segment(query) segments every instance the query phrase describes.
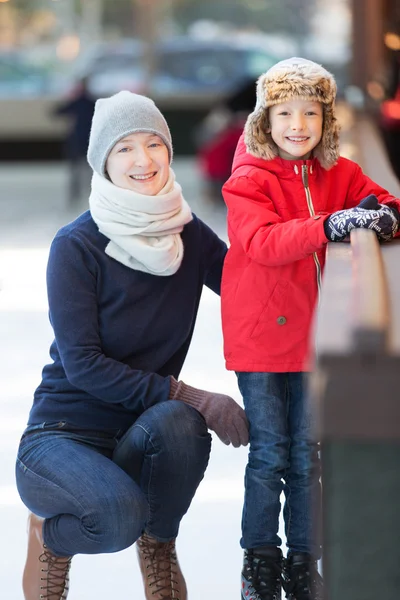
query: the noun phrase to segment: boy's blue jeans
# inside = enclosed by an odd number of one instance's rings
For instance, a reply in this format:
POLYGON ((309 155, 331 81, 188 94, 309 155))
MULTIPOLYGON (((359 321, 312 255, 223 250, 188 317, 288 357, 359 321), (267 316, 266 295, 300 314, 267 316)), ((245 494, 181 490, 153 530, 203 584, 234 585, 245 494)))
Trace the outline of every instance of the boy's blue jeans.
POLYGON ((320 524, 321 512, 321 494, 318 444, 316 440, 312 413, 305 392, 307 376, 303 373, 263 373, 239 372, 237 377, 250 427, 250 443, 249 458, 245 475, 245 498, 242 519, 242 530, 241 547, 247 549, 265 546, 281 546, 281 540, 278 536, 281 492, 284 491, 286 499, 283 511, 288 550, 294 552, 308 552, 318 559, 321 555, 320 524))
POLYGON ((69 427, 66 422, 44 424, 28 427, 19 447, 16 469, 17 486, 22 500, 31 511, 45 519, 43 529, 44 542, 55 555, 70 556, 80 553, 89 554, 116 552, 133 544, 144 531, 161 541, 169 541, 177 536, 180 522, 187 510, 207 467, 210 452, 211 438, 203 418, 196 410, 182 402, 170 400, 153 406, 144 412, 122 436, 120 431, 87 431, 69 427))

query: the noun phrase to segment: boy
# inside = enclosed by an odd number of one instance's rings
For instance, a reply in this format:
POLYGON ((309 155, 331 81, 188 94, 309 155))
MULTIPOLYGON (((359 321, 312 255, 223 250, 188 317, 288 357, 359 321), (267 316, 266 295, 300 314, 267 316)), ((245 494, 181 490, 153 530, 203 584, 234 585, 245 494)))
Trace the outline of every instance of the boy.
POLYGON ((228 231, 231 245, 224 266, 222 286, 222 309, 226 366, 236 372, 250 427, 250 451, 246 472, 241 545, 244 550, 244 564, 242 574, 242 599, 275 600, 281 597, 282 582, 289 600, 320 600, 323 589, 322 579, 317 570, 317 560, 321 557, 320 520, 320 474, 317 442, 313 439, 312 416, 304 394, 310 327, 319 292, 327 242, 344 240, 354 226, 374 229, 380 239, 390 240, 398 231, 400 202, 364 175, 357 164, 339 156, 338 131, 334 106, 336 86, 333 76, 320 66, 308 60, 293 58, 278 63, 258 79, 256 108, 246 122, 244 134, 238 144, 230 178, 222 189, 228 209, 228 231), (281 490, 287 496, 283 512, 288 551, 287 560, 283 560, 278 533, 281 490), (375 211, 356 206, 369 195, 375 203, 375 211))

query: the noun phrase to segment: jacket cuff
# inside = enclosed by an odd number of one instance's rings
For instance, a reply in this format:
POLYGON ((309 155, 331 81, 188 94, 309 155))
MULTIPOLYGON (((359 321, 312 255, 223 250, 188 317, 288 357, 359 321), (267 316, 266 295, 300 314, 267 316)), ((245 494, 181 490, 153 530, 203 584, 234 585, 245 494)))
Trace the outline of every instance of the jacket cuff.
POLYGON ((306 249, 310 254, 322 248, 328 243, 328 239, 325 233, 324 224, 327 218, 331 215, 328 214, 324 215, 317 215, 313 217, 309 220, 308 229, 307 227, 308 240, 307 238, 308 245, 306 249))

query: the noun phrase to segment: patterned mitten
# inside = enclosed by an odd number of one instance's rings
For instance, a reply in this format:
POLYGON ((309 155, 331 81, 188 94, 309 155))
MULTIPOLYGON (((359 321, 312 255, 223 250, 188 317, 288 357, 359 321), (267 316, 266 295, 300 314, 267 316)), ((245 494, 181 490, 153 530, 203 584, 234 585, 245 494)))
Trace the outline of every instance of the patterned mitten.
POLYGON ((369 222, 366 226, 366 228, 374 230, 380 240, 389 241, 395 236, 399 228, 400 214, 396 208, 385 205, 379 204, 378 198, 374 195, 369 195, 361 201, 358 207, 368 209, 375 212, 371 213, 369 222))
POLYGON ((170 399, 180 400, 195 408, 204 418, 208 428, 214 431, 225 445, 232 443, 233 447, 246 446, 249 440, 248 427, 248 422, 244 410, 229 396, 222 394, 210 392, 195 388, 188 385, 181 381, 177 381, 171 376, 170 399))
POLYGON ((390 241, 396 234, 399 228, 400 220, 400 216, 399 212, 396 208, 379 204, 379 209, 370 211, 370 217, 367 224, 363 226, 376 232, 378 239, 385 241, 390 241))
POLYGON ((362 208, 371 210, 375 210, 379 208, 379 203, 378 199, 375 195, 371 194, 366 197, 358 204, 358 208, 362 208))
POLYGON ((344 240, 349 235, 351 230, 355 228, 367 227, 368 225, 371 213, 376 213, 377 211, 367 209, 358 207, 353 207, 355 208, 340 210, 330 215, 324 222, 324 231, 327 239, 333 242, 339 242, 344 240))
POLYGON ((380 240, 388 241, 394 237, 399 229, 400 219, 400 215, 396 208, 379 204, 377 197, 374 195, 369 195, 361 201, 359 205, 354 208, 335 212, 326 219, 324 226, 325 235, 332 242, 342 241, 349 235, 351 230, 355 228, 365 228, 374 230, 380 240))
POLYGON ((399 228, 400 216, 399 212, 395 207, 379 204, 378 198, 374 195, 370 195, 362 200, 358 206, 364 208, 378 211, 380 214, 377 224, 375 220, 369 228, 376 231, 378 238, 387 241, 393 238, 396 234, 399 228))

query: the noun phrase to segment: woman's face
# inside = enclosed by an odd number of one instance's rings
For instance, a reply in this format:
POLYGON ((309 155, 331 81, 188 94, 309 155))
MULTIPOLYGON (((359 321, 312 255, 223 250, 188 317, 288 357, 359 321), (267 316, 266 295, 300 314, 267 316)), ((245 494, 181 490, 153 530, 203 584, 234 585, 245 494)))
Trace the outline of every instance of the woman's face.
POLYGON ((137 132, 130 135, 118 141, 110 152, 106 164, 106 170, 113 184, 119 187, 150 196, 158 194, 165 185, 169 176, 169 156, 167 147, 160 137, 151 133, 137 132))

